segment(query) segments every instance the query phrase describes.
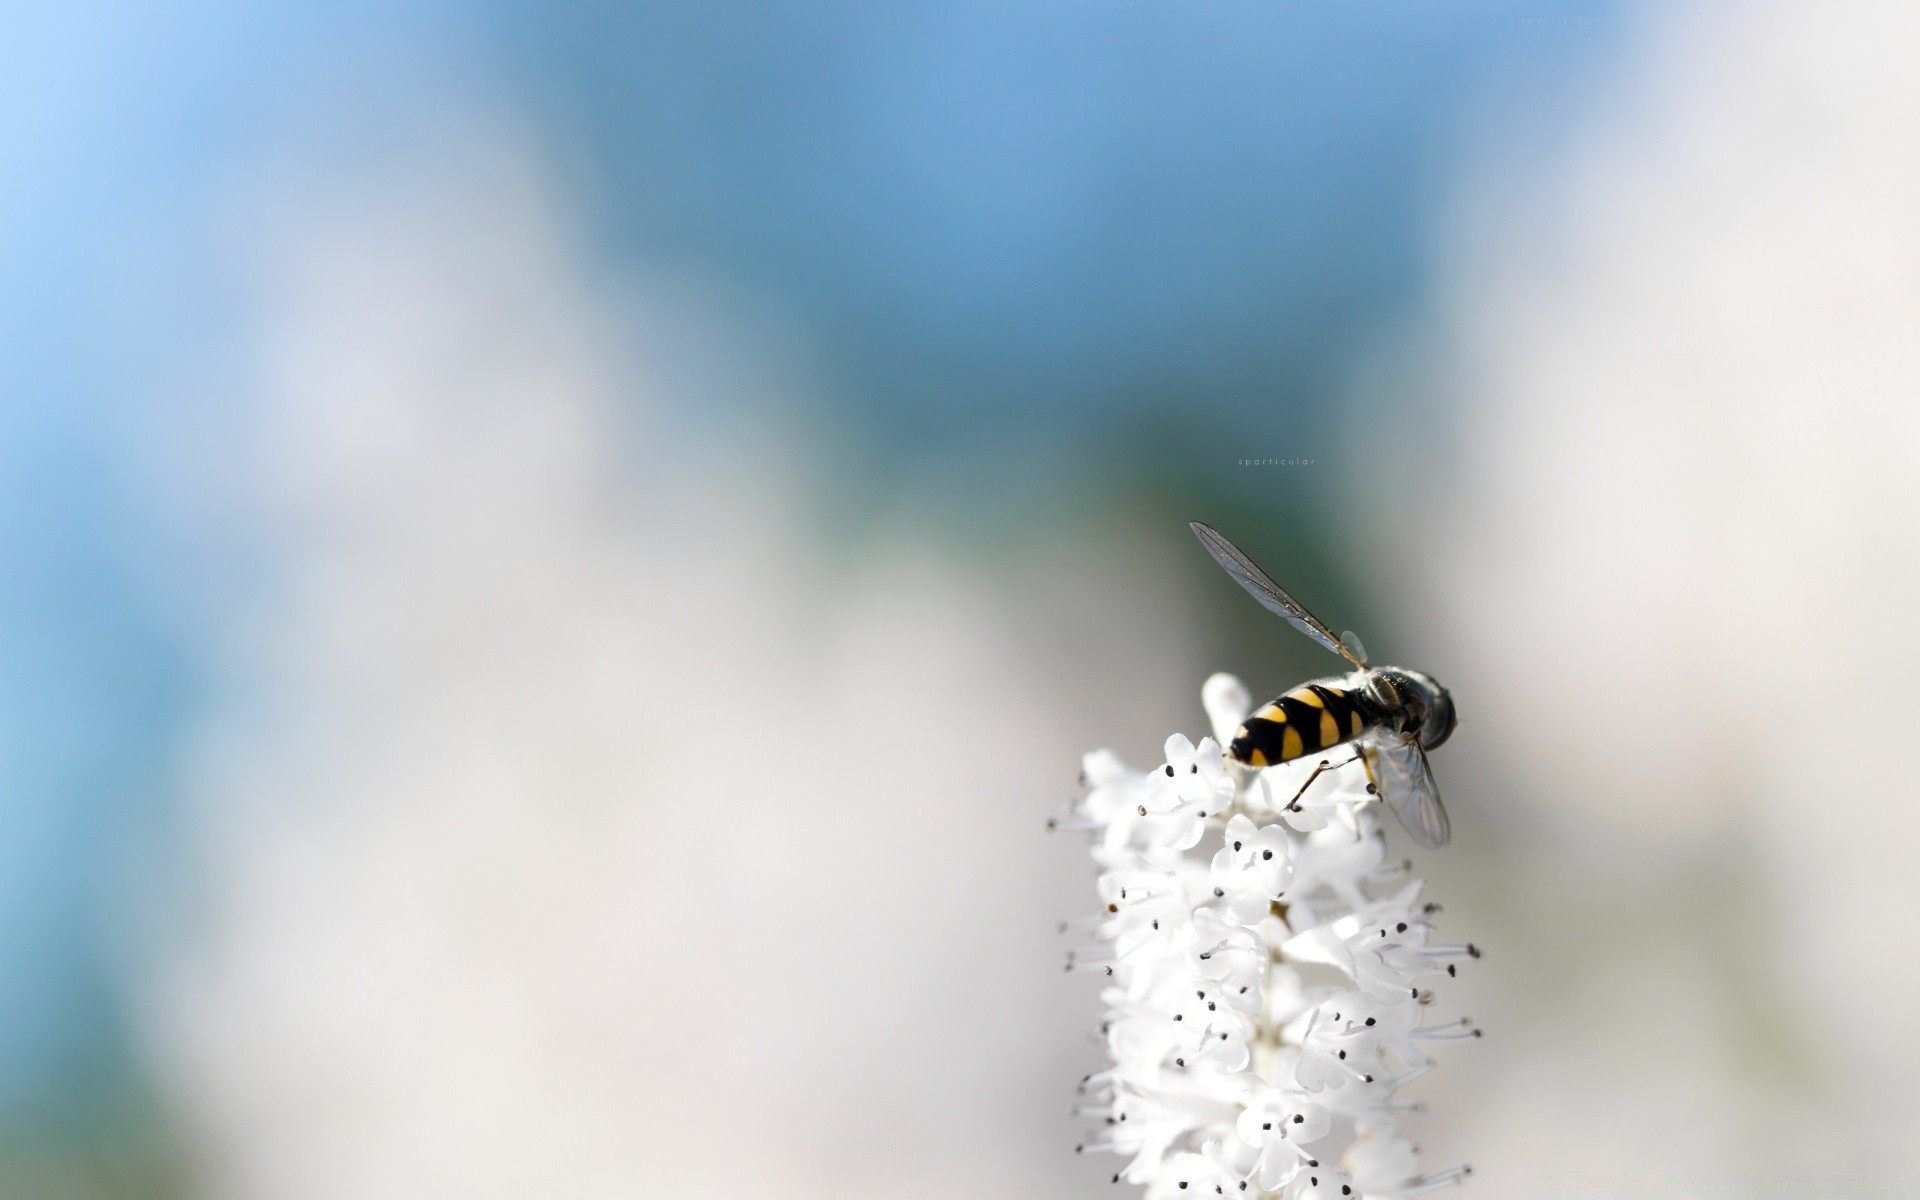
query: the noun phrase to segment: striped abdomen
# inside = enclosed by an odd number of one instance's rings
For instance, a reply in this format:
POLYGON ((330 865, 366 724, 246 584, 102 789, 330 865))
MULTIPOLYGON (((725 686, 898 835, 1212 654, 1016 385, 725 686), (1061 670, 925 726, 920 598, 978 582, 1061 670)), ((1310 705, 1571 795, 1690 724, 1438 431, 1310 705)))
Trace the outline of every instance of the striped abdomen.
POLYGON ((1333 682, 1311 682, 1295 688, 1254 711, 1236 733, 1228 752, 1235 761, 1260 768, 1320 752, 1361 735, 1373 721, 1357 694, 1333 682))

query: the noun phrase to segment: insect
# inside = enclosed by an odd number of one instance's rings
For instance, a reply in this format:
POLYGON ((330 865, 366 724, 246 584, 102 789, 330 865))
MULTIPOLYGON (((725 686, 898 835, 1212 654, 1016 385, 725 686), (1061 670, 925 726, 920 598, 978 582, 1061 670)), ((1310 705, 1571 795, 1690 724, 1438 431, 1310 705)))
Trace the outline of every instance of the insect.
MULTIPOLYGON (((1449 822, 1428 763, 1427 752, 1443 743, 1456 727, 1455 707, 1449 691, 1426 673, 1397 667, 1369 665, 1358 639, 1351 632, 1338 637, 1225 537, 1197 520, 1190 527, 1227 573, 1264 606, 1327 649, 1344 657, 1355 669, 1347 674, 1306 681, 1255 710, 1237 730, 1227 752, 1232 761, 1256 769, 1294 760, 1351 742, 1370 779, 1370 790, 1381 796, 1414 840, 1428 848, 1444 847, 1450 836, 1449 822)), ((1330 764, 1323 760, 1294 797, 1294 803, 1330 764)))

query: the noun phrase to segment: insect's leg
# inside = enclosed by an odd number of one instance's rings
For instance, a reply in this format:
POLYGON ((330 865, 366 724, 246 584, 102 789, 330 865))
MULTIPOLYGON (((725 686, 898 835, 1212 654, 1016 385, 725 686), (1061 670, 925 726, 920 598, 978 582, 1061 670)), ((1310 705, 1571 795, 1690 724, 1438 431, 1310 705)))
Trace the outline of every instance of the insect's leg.
MULTIPOLYGON (((1323 772, 1352 764, 1356 761, 1362 762, 1365 767, 1364 755, 1357 751, 1353 757, 1338 764, 1333 764, 1326 760, 1320 761, 1285 807, 1285 811, 1300 812, 1299 802, 1309 788, 1323 772)), ((1370 767, 1367 768, 1369 781, 1368 788, 1369 794, 1374 794, 1376 789, 1370 767)))
POLYGON ((1355 756, 1362 764, 1368 780, 1366 791, 1369 797, 1378 798, 1380 793, 1377 779, 1372 770, 1371 762, 1367 757, 1364 749, 1358 749, 1355 756))
MULTIPOLYGON (((1380 799, 1380 789, 1369 758, 1364 747, 1356 748, 1355 759, 1360 762, 1368 780, 1366 785, 1367 801, 1361 803, 1376 801, 1380 799)), ((1361 836, 1361 827, 1357 821, 1358 805, 1351 812, 1343 811, 1339 814, 1344 824, 1348 825, 1356 837, 1361 836)))
POLYGON ((1328 761, 1322 760, 1304 782, 1294 796, 1284 807, 1286 811, 1299 812, 1299 801, 1314 781, 1324 772, 1331 768, 1328 761))

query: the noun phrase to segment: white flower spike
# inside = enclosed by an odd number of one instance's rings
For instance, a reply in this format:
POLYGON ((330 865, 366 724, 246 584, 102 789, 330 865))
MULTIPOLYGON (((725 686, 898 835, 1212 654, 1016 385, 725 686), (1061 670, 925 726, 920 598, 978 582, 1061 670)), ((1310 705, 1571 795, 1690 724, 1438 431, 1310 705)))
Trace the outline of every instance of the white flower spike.
POLYGON ((1433 1043, 1481 1036, 1468 1019, 1427 1023, 1432 987, 1480 951, 1429 941, 1437 905, 1423 902, 1409 862, 1388 863, 1374 800, 1358 767, 1323 773, 1294 804, 1310 768, 1301 762, 1250 773, 1229 762, 1219 748, 1252 709, 1249 693, 1236 677, 1217 673, 1201 693, 1213 734, 1195 744, 1179 733, 1167 739, 1164 764, 1142 774, 1106 750, 1085 757, 1083 800, 1053 828, 1087 830, 1098 867, 1099 915, 1062 929, 1092 930, 1094 943, 1069 954, 1068 969, 1095 969, 1108 978, 1100 1029, 1111 1065, 1081 1081, 1081 1113, 1101 1122, 1078 1150, 1114 1152, 1127 1160, 1112 1180, 1144 1186, 1147 1200, 1231 1196, 1254 1200, 1392 1200, 1456 1184, 1471 1172, 1465 1165, 1427 1174, 1397 1124, 1418 1106, 1394 1097, 1399 1088, 1431 1068, 1433 1043))

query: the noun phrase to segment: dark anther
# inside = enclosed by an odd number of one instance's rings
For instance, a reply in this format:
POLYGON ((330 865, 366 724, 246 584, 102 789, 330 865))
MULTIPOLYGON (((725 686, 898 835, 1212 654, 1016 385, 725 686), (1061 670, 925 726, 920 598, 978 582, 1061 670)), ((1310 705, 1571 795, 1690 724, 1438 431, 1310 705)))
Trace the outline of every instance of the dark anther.
POLYGON ((1304 1123, 1304 1116, 1301 1114, 1296 1114, 1293 1119, 1294 1124, 1304 1123))
POLYGON ((1173 766, 1169 763, 1165 768, 1165 772, 1168 777, 1173 777, 1175 773, 1173 766))
POLYGON ((1348 1185, 1342 1185, 1342 1195, 1352 1195, 1352 1188, 1348 1185))
POLYGON ((1396 927, 1396 932, 1405 933, 1409 926, 1404 922, 1399 922, 1396 927))
POLYGON ((1376 785, 1370 783, 1366 785, 1365 791, 1370 795, 1377 794, 1377 789, 1376 785))
POLYGON ((1481 951, 1474 945, 1470 943, 1467 947, 1469 954, 1472 958, 1477 959, 1481 957, 1481 951))
POLYGON ((1175 1014, 1172 1019, 1177 1022, 1184 1020, 1183 1014, 1175 1014))
POLYGON ((1188 1181, 1179 1181, 1178 1185, 1179 1189, 1184 1190, 1188 1188, 1188 1181))
POLYGON ((1216 1004, 1212 1002, 1208 1002, 1207 1008, 1211 1011, 1216 1011, 1216 1004))
POLYGON ((1447 972, 1450 977, 1457 977, 1456 964, 1449 963, 1447 967, 1447 972))
POLYGON ((1157 919, 1154 919, 1152 923, 1152 928, 1157 931, 1159 928, 1159 923, 1157 919))
POLYGON ((1139 816, 1147 816, 1147 810, 1146 806, 1142 804, 1137 806, 1137 812, 1139 816))
POLYGON ((1269 849, 1262 851, 1262 856, 1264 860, 1271 860, 1273 856, 1273 852, 1269 849))
POLYGON ((1317 1187, 1318 1182, 1317 1177, 1310 1177, 1310 1185, 1317 1187))
POLYGON ((1370 1017, 1365 1020, 1365 1025, 1369 1027, 1373 1026, 1377 1023, 1375 1018, 1370 1017))
POLYGON ((1198 769, 1197 762, 1190 767, 1190 773, 1197 773, 1198 769))
POLYGON ((1213 890, 1215 897, 1224 897, 1224 890, 1216 886, 1213 890))
POLYGON ((1347 1053, 1344 1049, 1337 1051, 1337 1057, 1343 1061, 1347 1058, 1347 1053))
POLYGON ((1242 843, 1236 840, 1233 844, 1233 848, 1236 852, 1242 849, 1242 843))
POLYGON ((1176 1066, 1183 1068, 1185 1065, 1184 1058, 1176 1058, 1176 1066))
POLYGON ((1483 1031, 1477 1028, 1472 1031, 1472 1037, 1479 1038, 1483 1036, 1483 1031))
POLYGON ((1268 1131, 1272 1129, 1272 1122, 1268 1122, 1263 1124, 1262 1129, 1268 1131))
POLYGON ((1370 1083, 1374 1081, 1374 1078, 1370 1073, 1362 1076, 1364 1083, 1370 1083))

